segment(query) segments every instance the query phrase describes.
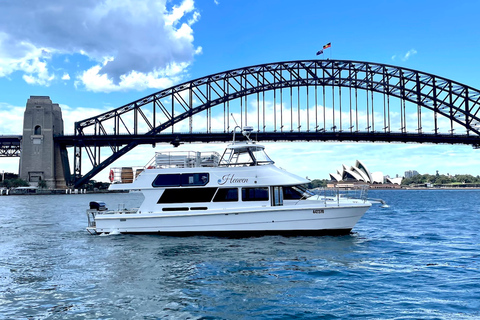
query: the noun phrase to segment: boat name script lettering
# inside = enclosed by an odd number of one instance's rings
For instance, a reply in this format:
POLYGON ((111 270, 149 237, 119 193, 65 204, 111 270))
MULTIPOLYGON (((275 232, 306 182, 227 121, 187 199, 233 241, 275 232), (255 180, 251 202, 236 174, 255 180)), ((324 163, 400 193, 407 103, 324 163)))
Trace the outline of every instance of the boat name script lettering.
POLYGON ((314 209, 313 212, 315 214, 323 214, 324 212, 324 210, 322 209, 314 209))
POLYGON ((226 183, 248 183, 248 178, 235 178, 235 175, 233 174, 226 174, 228 175, 224 175, 221 179, 218 180, 218 184, 220 185, 224 185, 226 183))

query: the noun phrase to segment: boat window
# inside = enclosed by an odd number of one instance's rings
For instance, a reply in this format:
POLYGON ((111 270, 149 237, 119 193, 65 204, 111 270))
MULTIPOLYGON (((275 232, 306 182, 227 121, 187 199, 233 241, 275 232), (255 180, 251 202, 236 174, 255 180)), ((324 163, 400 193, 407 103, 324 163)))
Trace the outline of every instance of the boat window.
POLYGON ((223 157, 221 162, 220 165, 233 166, 244 166, 251 165, 254 163, 252 159, 250 154, 246 148, 240 148, 238 149, 234 149, 226 150, 223 157))
POLYGON ((187 173, 185 174, 159 174, 155 179, 152 184, 153 187, 177 187, 184 186, 182 187, 195 186, 203 186, 209 183, 209 173, 187 173))
POLYGON ((187 174, 182 174, 181 177, 181 186, 202 186, 206 185, 209 181, 209 174, 207 173, 189 173, 187 174))
POLYGON ((277 187, 271 187, 272 197, 271 205, 274 206, 283 206, 283 190, 282 192, 283 187, 279 186, 277 187))
POLYGON ((238 152, 240 153, 236 153, 236 158, 234 162, 238 163, 239 164, 252 164, 253 162, 249 153, 247 152, 238 152))
POLYGON ((294 200, 305 199, 310 197, 314 194, 308 190, 304 185, 299 186, 283 187, 283 196, 284 200, 294 200))
POLYGON ((252 148, 252 152, 253 156, 258 164, 271 164, 275 163, 271 160, 265 152, 263 148, 252 148))
POLYGON ((213 202, 227 202, 238 201, 238 189, 236 188, 219 188, 213 200, 213 202))
POLYGON ((218 188, 190 188, 186 189, 166 189, 156 204, 167 203, 184 203, 207 202, 211 202, 212 199, 217 189, 218 188))
POLYGON ((242 201, 268 201, 269 199, 268 192, 268 188, 266 187, 259 187, 255 188, 242 188, 242 201))
POLYGON ((173 187, 180 186, 180 174, 159 174, 155 179, 152 184, 153 187, 173 187))
POLYGON ((283 190, 283 198, 286 200, 298 200, 302 198, 303 196, 303 192, 299 192, 301 191, 292 187, 284 187, 283 190))
POLYGON ((187 211, 190 209, 187 207, 176 207, 170 208, 166 207, 168 208, 162 208, 162 211, 187 211))
POLYGON ((246 146, 240 146, 226 150, 223 155, 220 164, 222 166, 247 166, 268 164, 272 164, 274 163, 268 156, 265 152, 263 146, 248 145, 246 146))

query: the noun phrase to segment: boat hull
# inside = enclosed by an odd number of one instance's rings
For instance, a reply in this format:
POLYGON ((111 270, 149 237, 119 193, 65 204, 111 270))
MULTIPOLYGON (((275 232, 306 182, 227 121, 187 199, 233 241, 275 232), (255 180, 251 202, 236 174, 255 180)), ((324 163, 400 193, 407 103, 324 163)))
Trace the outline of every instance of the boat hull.
POLYGON ((171 214, 159 213, 131 213, 115 212, 95 214, 95 223, 88 227, 88 231, 95 233, 155 233, 178 236, 199 235, 242 236, 251 236, 277 234, 288 235, 335 235, 348 234, 370 206, 370 202, 360 204, 330 207, 311 204, 307 206, 281 207, 271 207, 223 212, 180 212, 171 214))

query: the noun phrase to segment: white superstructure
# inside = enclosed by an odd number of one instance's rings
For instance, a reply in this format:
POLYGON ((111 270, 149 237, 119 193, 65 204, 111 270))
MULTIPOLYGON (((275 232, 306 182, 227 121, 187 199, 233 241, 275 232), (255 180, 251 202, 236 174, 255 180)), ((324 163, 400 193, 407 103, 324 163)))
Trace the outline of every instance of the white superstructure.
POLYGON ((155 157, 138 175, 131 183, 115 183, 110 186, 110 190, 140 190, 146 198, 139 208, 113 211, 107 210, 102 202, 91 202, 87 214, 89 223, 87 230, 92 233, 155 233, 181 235, 196 234, 219 234, 229 236, 259 234, 341 234, 348 233, 371 205, 368 201, 361 199, 350 199, 342 197, 313 196, 302 186, 310 181, 275 167, 274 163, 266 154, 263 146, 249 140, 245 142, 234 142, 227 147, 222 157, 217 153, 186 152, 156 153, 155 157))

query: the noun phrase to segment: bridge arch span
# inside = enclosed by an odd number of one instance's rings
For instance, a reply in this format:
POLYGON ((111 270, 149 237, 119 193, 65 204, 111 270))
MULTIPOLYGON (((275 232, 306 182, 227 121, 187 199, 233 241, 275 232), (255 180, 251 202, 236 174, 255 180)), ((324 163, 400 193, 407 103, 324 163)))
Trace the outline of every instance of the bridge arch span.
POLYGON ((308 136, 309 140, 326 140, 329 134, 334 133, 337 140, 402 141, 464 143, 478 144, 480 135, 480 91, 466 85, 435 75, 401 67, 367 62, 339 60, 303 60, 264 64, 225 71, 187 82, 160 91, 105 113, 75 123, 75 169, 77 176, 81 173, 81 147, 85 149, 93 167, 91 171, 76 182, 82 184, 139 144, 162 140, 162 135, 168 132, 174 134, 179 126, 182 132, 212 134, 216 132, 230 133, 234 126, 230 115, 235 114, 240 125, 253 125, 257 133, 283 133, 286 140, 298 140, 308 136), (100 147, 110 146, 112 154, 103 161, 100 157, 100 147))

